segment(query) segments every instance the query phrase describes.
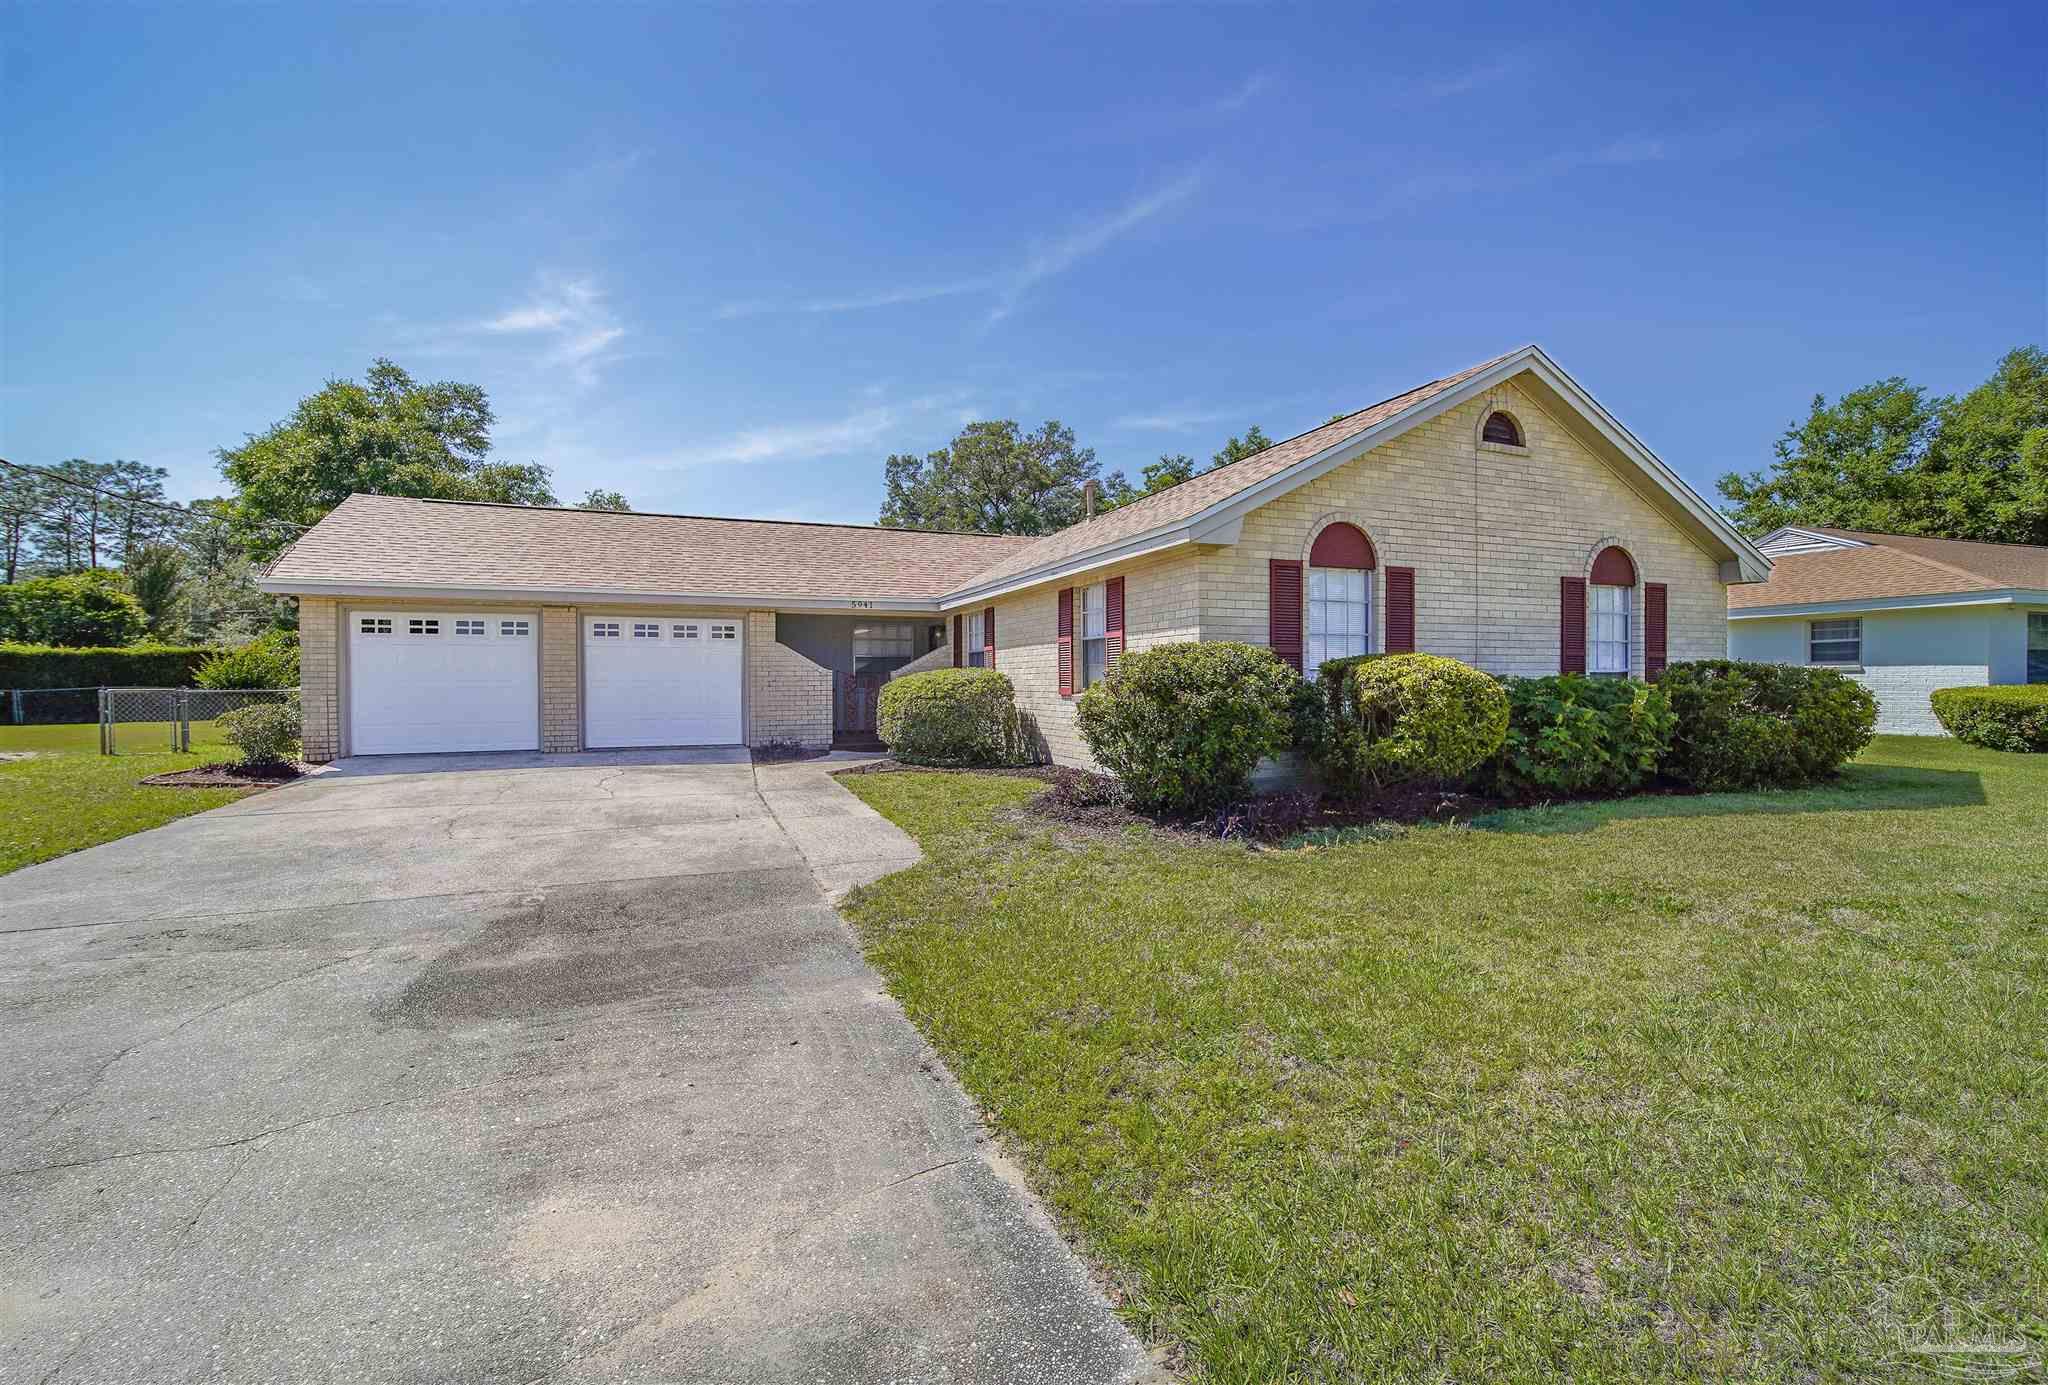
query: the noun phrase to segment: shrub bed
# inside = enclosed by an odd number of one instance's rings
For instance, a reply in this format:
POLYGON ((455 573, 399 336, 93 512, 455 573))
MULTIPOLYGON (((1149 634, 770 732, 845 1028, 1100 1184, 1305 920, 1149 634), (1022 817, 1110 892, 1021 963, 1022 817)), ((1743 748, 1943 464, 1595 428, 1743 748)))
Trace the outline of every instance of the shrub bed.
POLYGON ((994 766, 1018 760, 1018 727, 1013 688, 1007 676, 993 670, 948 668, 907 675, 888 681, 881 689, 877 706, 877 734, 898 758, 911 763, 945 766, 994 766))
POLYGON ((1079 731, 1096 761, 1123 781, 1134 805, 1170 812, 1200 812, 1245 796, 1257 763, 1287 749, 1292 731, 1290 712, 1299 678, 1272 651, 1234 642, 1170 643, 1119 657, 1107 676, 1083 692, 1077 711, 1079 731))
POLYGON ((1493 791, 1516 798, 1539 794, 1619 796, 1636 790, 1651 776, 1671 745, 1676 723, 1668 697, 1655 686, 1629 678, 1596 678, 1575 674, 1510 680, 1505 687, 1510 718, 1502 747, 1480 777, 1493 791))
POLYGON ((1405 783, 1443 783, 1462 778, 1501 748, 1509 723, 1508 700, 1500 684, 1490 676, 1453 658, 1417 653, 1364 656, 1326 661, 1318 671, 1319 701, 1297 739, 1334 790, 1358 795, 1405 783))
POLYGON ((1669 700, 1677 722, 1673 741, 1659 768, 1665 774, 1703 792, 1803 786, 1830 776, 1869 744, 1875 729, 1876 703, 1866 688, 1833 669, 1724 660, 1670 664, 1657 687, 1669 700))
POLYGON ((297 688, 300 680, 300 647, 297 635, 291 632, 270 632, 234 649, 218 651, 197 669, 193 679, 198 687, 221 690, 282 689, 297 688))
POLYGON ((299 748, 301 725, 301 708, 297 696, 275 702, 256 703, 222 713, 214 723, 224 738, 240 751, 242 764, 253 767, 283 765, 294 759, 299 748))
POLYGON ((2048 752, 2048 684, 1944 688, 1931 694, 1932 710, 1942 727, 1958 740, 1989 749, 2014 752, 2048 752))

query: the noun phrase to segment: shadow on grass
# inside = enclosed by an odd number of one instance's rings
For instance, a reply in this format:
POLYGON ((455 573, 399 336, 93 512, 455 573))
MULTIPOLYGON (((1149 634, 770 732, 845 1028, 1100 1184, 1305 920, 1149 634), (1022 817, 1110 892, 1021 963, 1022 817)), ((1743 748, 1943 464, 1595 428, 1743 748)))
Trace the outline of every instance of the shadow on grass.
POLYGON ((1836 783, 1808 789, 1689 795, 1649 795, 1604 802, 1571 803, 1500 811, 1476 817, 1471 824, 1476 829, 1523 835, 1553 835, 1589 832, 1608 822, 1637 819, 1875 811, 1916 811, 1985 805, 1987 800, 1977 772, 1864 764, 1847 768, 1836 783))

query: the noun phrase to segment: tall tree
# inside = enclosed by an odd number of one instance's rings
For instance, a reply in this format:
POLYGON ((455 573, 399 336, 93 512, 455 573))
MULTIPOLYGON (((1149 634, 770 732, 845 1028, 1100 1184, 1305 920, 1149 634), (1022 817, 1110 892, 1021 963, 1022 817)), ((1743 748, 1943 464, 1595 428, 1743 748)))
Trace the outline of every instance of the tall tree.
POLYGON ((1264 434, 1259 426, 1255 424, 1248 428, 1242 438, 1234 436, 1228 439, 1222 448, 1212 456, 1210 469, 1231 464, 1257 454, 1273 446, 1273 441, 1264 434))
MULTIPOLYGON (((1077 446, 1073 431, 1053 419, 1027 435, 1014 420, 968 423, 948 446, 921 457, 898 453, 885 461, 886 494, 879 521, 887 527, 961 530, 1024 535, 1047 534, 1082 518, 1084 483, 1102 479, 1093 450, 1077 446)), ((1120 475, 1108 478, 1111 489, 1127 485, 1120 475)))
POLYGON ((147 544, 125 552, 122 571, 128 590, 142 609, 147 623, 146 633, 153 638, 166 638, 178 629, 186 577, 185 556, 178 547, 168 544, 147 544))
POLYGON ((108 501, 99 489, 105 482, 111 467, 81 458, 72 458, 44 469, 41 509, 31 531, 38 565, 59 574, 99 568, 102 540, 108 529, 108 501))
POLYGON ((35 556, 33 542, 37 524, 47 504, 43 480, 37 471, 0 466, 0 585, 11 585, 22 577, 35 556))
POLYGON ((454 382, 420 383, 391 361, 379 358, 362 382, 330 379, 320 391, 300 401, 289 418, 217 455, 222 473, 237 490, 231 515, 247 550, 257 557, 272 555, 290 541, 291 526, 309 526, 352 493, 367 492, 413 497, 526 504, 555 504, 546 466, 490 462, 490 428, 495 418, 481 386, 454 382))
POLYGON ((1113 476, 1107 490, 1108 503, 1114 507, 1177 485, 1198 475, 1252 456, 1272 446, 1272 442, 1255 423, 1240 437, 1233 436, 1212 456, 1207 466, 1198 466, 1194 458, 1184 453, 1161 455, 1156 462, 1145 464, 1141 469, 1141 482, 1135 485, 1123 484, 1121 474, 1113 476))
POLYGON ((1962 397, 1929 397, 1924 389, 1896 376, 1850 392, 1833 402, 1816 394, 1805 420, 1792 425, 1776 443, 1770 469, 1721 476, 1717 485, 1736 524, 1756 535, 1784 525, 1835 527, 1977 540, 2048 544, 2048 354, 2031 345, 2008 352, 1985 383, 1962 397))
POLYGON ((125 568, 130 554, 174 536, 183 518, 171 509, 164 493, 168 470, 129 460, 117 459, 107 466, 100 485, 107 494, 106 505, 115 539, 114 556, 125 568))
POLYGON ((596 510, 618 512, 630 512, 632 508, 620 491, 592 488, 577 504, 576 508, 587 510, 596 510))

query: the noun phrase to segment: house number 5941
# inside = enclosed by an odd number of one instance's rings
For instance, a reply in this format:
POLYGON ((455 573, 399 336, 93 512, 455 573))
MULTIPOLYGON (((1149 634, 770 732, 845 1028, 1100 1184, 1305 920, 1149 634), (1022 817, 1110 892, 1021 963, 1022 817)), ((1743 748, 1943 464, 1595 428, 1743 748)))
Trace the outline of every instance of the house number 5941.
POLYGON ((849 603, 851 607, 857 609, 871 609, 874 604, 872 601, 859 600, 854 600, 849 603))

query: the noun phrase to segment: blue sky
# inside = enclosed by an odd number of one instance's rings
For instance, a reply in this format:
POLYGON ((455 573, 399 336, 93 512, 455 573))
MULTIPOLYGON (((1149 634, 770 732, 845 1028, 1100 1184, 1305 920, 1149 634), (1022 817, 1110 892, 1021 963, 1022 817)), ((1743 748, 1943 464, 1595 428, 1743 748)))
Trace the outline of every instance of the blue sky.
POLYGON ((1945 391, 1975 384, 2008 347, 2048 338, 2043 13, 2034 6, 1869 8, 1777 15, 1652 7, 883 6, 157 7, 5 7, 2 455, 21 462, 126 456, 170 468, 177 497, 219 493, 211 452, 285 415, 300 396, 385 354, 421 376, 478 381, 494 399, 501 456, 553 465, 562 495, 616 486, 640 509, 872 521, 886 453, 936 448, 970 417, 1062 418, 1109 467, 1133 472, 1164 450, 1207 454, 1253 421, 1277 437, 1534 339, 1704 492, 1724 469, 1757 466, 1807 399, 1897 372, 1945 391))

